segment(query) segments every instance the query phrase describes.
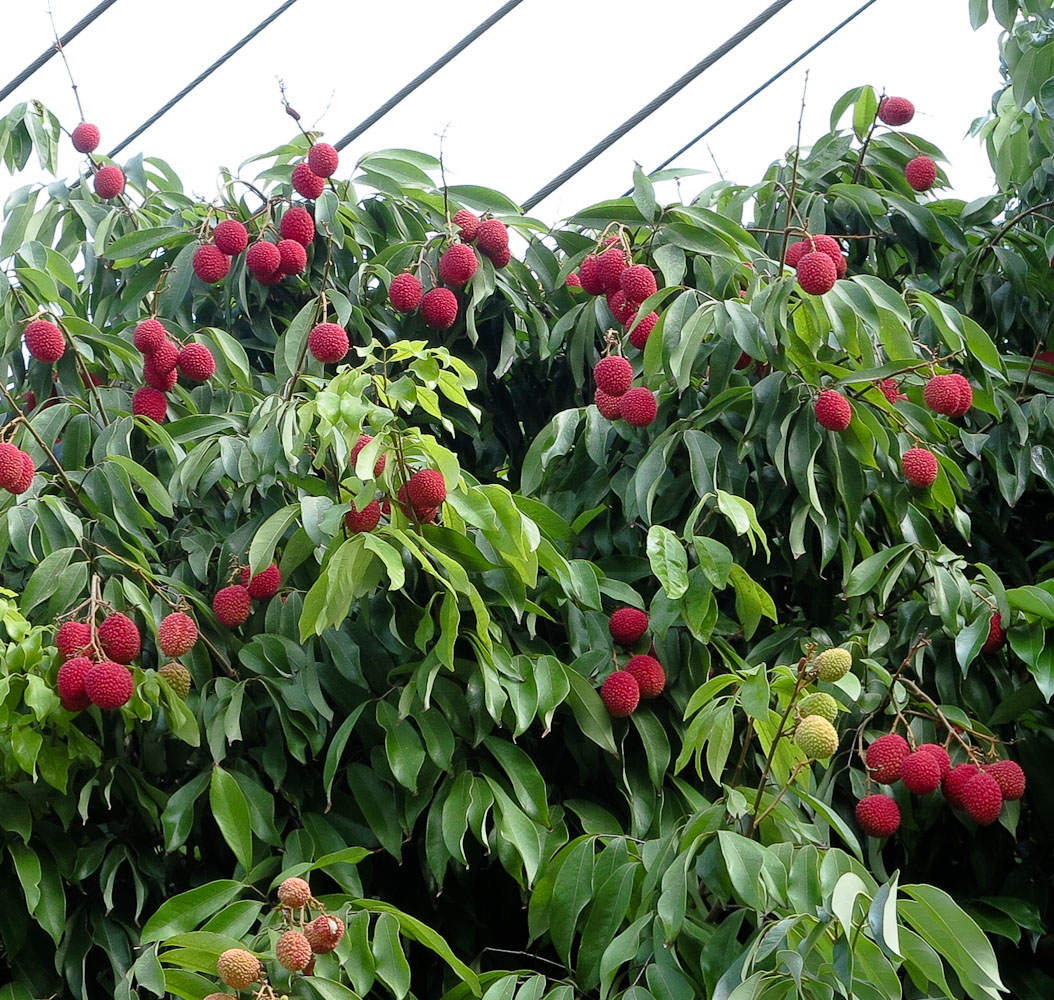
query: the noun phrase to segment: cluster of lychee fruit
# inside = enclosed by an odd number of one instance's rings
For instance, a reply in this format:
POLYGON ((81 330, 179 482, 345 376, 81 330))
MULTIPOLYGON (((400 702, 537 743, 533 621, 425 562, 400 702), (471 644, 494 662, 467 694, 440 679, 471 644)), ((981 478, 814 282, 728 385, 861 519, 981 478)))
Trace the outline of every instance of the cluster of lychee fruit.
MULTIPOLYGON (((434 523, 447 496, 446 485, 442 473, 435 469, 425 468, 414 471, 396 493, 395 500, 407 518, 420 524, 434 523)), ((346 529, 353 534, 373 531, 380 522, 382 516, 389 516, 391 511, 391 497, 374 498, 360 509, 353 503, 344 520, 346 529)), ((359 452, 374 439, 369 435, 361 435, 349 455, 353 472, 359 452)), ((387 456, 382 452, 374 464, 373 479, 379 478, 385 469, 387 456)))
MULTIPOLYGON (((55 645, 62 660, 56 679, 56 690, 63 707, 72 712, 81 711, 93 704, 104 710, 119 709, 131 699, 135 685, 134 677, 127 665, 139 656, 142 646, 141 634, 134 621, 122 612, 110 612, 96 627, 93 615, 87 620, 69 619, 61 624, 56 634, 55 645)), ((198 637, 198 630, 193 618, 180 610, 164 616, 158 627, 157 648, 162 655, 172 659, 157 671, 180 697, 186 697, 191 685, 190 672, 177 660, 193 647, 198 637)))
MULTIPOLYGON (((633 655, 624 666, 613 671, 604 681, 600 690, 600 696, 609 714, 615 718, 627 717, 636 710, 641 699, 654 699, 663 691, 666 681, 666 674, 652 647, 649 653, 633 655)), ((646 613, 636 608, 624 607, 615 611, 609 618, 609 632, 615 644, 629 650, 638 645, 648 630, 649 620, 646 613)))
MULTIPOLYGON (((918 796, 928 796, 940 787, 948 805, 963 812, 978 825, 990 825, 998 819, 1004 802, 1018 800, 1023 796, 1026 785, 1025 774, 1016 762, 1008 759, 979 764, 971 760, 953 767, 946 747, 929 742, 913 749, 900 733, 891 732, 877 738, 867 748, 864 758, 870 780, 889 786, 900 781, 909 792, 918 796)), ((856 818, 865 834, 880 838, 889 837, 900 827, 900 810, 893 797, 883 792, 866 795, 856 804, 856 818)))
MULTIPOLYGON (((935 162, 929 156, 919 155, 910 160, 905 167, 905 176, 909 184, 915 191, 922 192, 929 190, 936 181, 937 171, 935 162)), ((886 97, 879 104, 878 117, 883 123, 892 127, 899 127, 910 122, 914 118, 915 108, 911 101, 902 97, 886 97)))
MULTIPOLYGON (((125 184, 125 177, 122 170, 114 165, 103 165, 96 170, 94 178, 94 188, 99 197, 106 200, 118 197, 123 191, 125 184)), ((98 146, 101 140, 100 129, 94 124, 83 121, 76 126, 71 134, 72 144, 78 152, 90 155, 98 146)))
POLYGON ((238 582, 229 584, 217 591, 212 600, 212 608, 218 622, 228 628, 238 628, 247 620, 252 608, 252 602, 270 600, 278 591, 282 582, 281 574, 277 563, 272 562, 269 566, 255 575, 251 575, 249 566, 238 567, 236 571, 238 582))
POLYGON ((823 234, 807 235, 803 239, 791 244, 787 249, 785 261, 789 267, 795 268, 800 287, 809 294, 824 295, 832 289, 837 279, 844 277, 847 272, 847 262, 840 245, 833 237, 823 234))
POLYGON ((247 268, 254 279, 262 285, 271 286, 280 283, 284 277, 302 273, 307 265, 307 249, 315 238, 315 223, 310 213, 301 206, 290 206, 279 221, 279 238, 276 243, 265 239, 261 233, 260 238, 250 245, 248 229, 240 220, 228 218, 219 222, 212 233, 212 242, 201 244, 195 251, 192 261, 193 270, 199 279, 208 284, 214 284, 224 279, 230 270, 233 258, 244 252, 247 268))
MULTIPOLYGON (((274 957, 283 969, 305 975, 313 975, 316 955, 329 954, 338 946, 345 932, 345 923, 340 917, 326 912, 322 903, 313 896, 309 883, 302 878, 292 877, 284 880, 278 887, 278 909, 284 928, 274 944, 274 957), (312 918, 311 910, 323 912, 312 918)), ((217 975, 226 986, 237 991, 258 987, 256 996, 270 1000, 275 995, 267 983, 263 963, 258 955, 246 949, 232 948, 221 953, 217 961, 217 975)), ((229 993, 212 993, 204 1000, 234 1000, 229 993)))
POLYGON ((134 329, 132 339, 133 345, 143 356, 143 378, 146 385, 136 389, 132 399, 132 413, 160 423, 164 421, 167 411, 167 393, 174 388, 179 373, 196 383, 206 382, 215 372, 215 360, 208 346, 197 342, 189 342, 183 345, 171 339, 162 322, 153 317, 140 322, 134 329))
POLYGON ((657 416, 657 402, 653 393, 645 387, 631 387, 634 376, 633 368, 628 360, 620 355, 608 354, 600 359, 594 367, 593 373, 595 385, 594 401, 601 415, 611 421, 622 419, 632 426, 642 428, 651 424, 657 416))
POLYGON ((291 182, 294 189, 303 197, 309 200, 314 200, 320 197, 324 190, 326 180, 336 172, 339 162, 339 153, 332 145, 316 141, 309 150, 307 159, 296 164, 292 172, 291 182))
POLYGON ((36 471, 31 456, 13 444, 3 441, 0 445, 0 488, 5 490, 15 495, 21 495, 29 489, 36 471))
MULTIPOLYGON (((794 706, 797 722, 794 733, 794 742, 811 759, 826 760, 836 752, 838 745, 838 735, 834 723, 838 710, 838 704, 830 694, 820 691, 806 693, 794 706)), ((852 653, 839 646, 822 651, 809 666, 808 678, 830 683, 838 681, 848 673, 852 666, 852 653)))

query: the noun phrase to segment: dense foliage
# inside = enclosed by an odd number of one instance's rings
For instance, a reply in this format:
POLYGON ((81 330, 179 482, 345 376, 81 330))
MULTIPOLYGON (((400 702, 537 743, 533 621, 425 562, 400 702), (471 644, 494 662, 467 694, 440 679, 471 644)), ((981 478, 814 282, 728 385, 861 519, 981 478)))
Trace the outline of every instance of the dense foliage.
MULTIPOLYGON (((1049 531, 1054 462, 1052 154, 1054 19, 1047 3, 995 0, 1007 84, 981 122, 1001 193, 970 203, 915 193, 904 174, 908 160, 941 154, 920 135, 878 121, 879 95, 862 85, 836 104, 829 134, 773 165, 757 185, 713 184, 689 204, 662 205, 639 170, 631 197, 591 205, 553 231, 486 187, 442 185, 439 161, 404 149, 369 154, 306 203, 290 183, 311 142, 306 135, 249 162, 210 205, 191 199, 162 159, 130 160, 123 194, 102 200, 91 177, 19 188, 5 205, 0 286, 5 437, 33 460, 32 485, 0 501, 4 651, 0 663, 0 876, 18 892, 0 912, 1 997, 204 996, 218 990, 217 957, 231 947, 255 951, 277 993, 332 998, 377 995, 514 1000, 748 998, 1047 997, 1054 801, 1042 778, 1054 731, 1053 566, 1049 531), (947 747, 954 763, 1016 758, 1031 784, 989 827, 896 783, 900 828, 886 841, 863 835, 853 807, 877 787, 862 759, 868 742, 892 730, 947 747), (68 711, 56 693, 58 624, 128 614, 145 636, 123 708, 68 711), (514 233, 511 261, 478 250, 454 323, 441 330, 391 306, 388 286, 407 269, 434 287, 461 208, 502 220, 514 233), (239 253, 216 283, 195 277, 194 256, 222 218, 244 222, 252 240, 277 241, 289 205, 308 205, 316 226, 303 272, 262 284, 239 253), (132 344, 137 324, 155 316, 176 341, 207 345, 216 373, 175 383, 160 422, 132 401, 150 358, 132 344), (347 924, 342 942, 304 977, 275 963, 275 941, 301 914, 276 902, 275 888, 291 875, 309 879, 318 906, 347 924), (567 280, 590 254, 619 246, 659 279, 636 316, 658 315, 642 351, 620 303, 567 280), (658 408, 644 427, 604 417, 594 402, 593 365, 622 353, 658 408), (823 296, 804 293, 784 255, 806 232, 838 237, 849 271, 823 296), (599 688, 634 653, 661 661, 666 687, 623 718, 609 714, 599 688), (276 561, 282 581, 236 628, 214 594, 276 561), (807 692, 832 696, 839 746, 831 757, 794 730, 807 692), (193 681, 184 699, 157 627, 172 612, 189 613, 201 637, 181 659, 193 681), (942 417, 923 398, 929 379, 955 371, 970 380, 972 408, 942 417), (42 317, 59 325, 64 349, 53 364, 29 358, 26 324, 42 317), (338 364, 317 361, 308 336, 323 321, 347 330, 351 349, 338 364), (435 515, 399 492, 420 469, 439 470, 445 495, 435 515), (939 465, 931 487, 906 482, 901 456, 912 447, 932 450, 939 465), (616 645, 608 618, 621 607, 647 610, 648 633, 616 645), (845 430, 822 427, 813 404, 831 388, 851 402, 845 430), (828 681, 816 654, 831 646, 852 652, 852 670, 828 681), (387 509, 371 531, 347 522, 376 498, 387 509)), ((48 169, 66 135, 42 106, 19 105, 0 124, 0 155, 17 172, 34 156, 48 169)))

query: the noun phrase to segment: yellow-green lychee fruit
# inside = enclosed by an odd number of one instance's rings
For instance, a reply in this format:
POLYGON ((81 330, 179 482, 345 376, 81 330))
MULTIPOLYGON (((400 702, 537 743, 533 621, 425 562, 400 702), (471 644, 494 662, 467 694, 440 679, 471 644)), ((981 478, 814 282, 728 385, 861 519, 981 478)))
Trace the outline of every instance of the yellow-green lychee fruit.
POLYGON ((838 704, 832 696, 824 692, 815 692, 803 697, 797 705, 802 718, 813 715, 819 716, 833 723, 838 711, 838 704))
POLYGON ((815 663, 820 681, 832 682, 839 680, 848 673, 852 665, 852 655, 848 650, 841 648, 832 648, 824 651, 816 658, 815 663))
POLYGON ((257 957, 247 950, 235 948, 224 951, 217 960, 217 973, 224 984, 237 990, 246 989, 260 978, 262 971, 261 965, 257 957))
POLYGON ((831 722, 819 715, 811 715, 805 717, 798 725, 795 731, 794 740, 808 757, 818 759, 827 759, 836 751, 838 744, 838 735, 831 722))
POLYGON ((176 694, 181 698, 185 699, 189 693, 192 681, 191 675, 185 666, 177 662, 165 663, 158 671, 158 674, 166 680, 176 694))

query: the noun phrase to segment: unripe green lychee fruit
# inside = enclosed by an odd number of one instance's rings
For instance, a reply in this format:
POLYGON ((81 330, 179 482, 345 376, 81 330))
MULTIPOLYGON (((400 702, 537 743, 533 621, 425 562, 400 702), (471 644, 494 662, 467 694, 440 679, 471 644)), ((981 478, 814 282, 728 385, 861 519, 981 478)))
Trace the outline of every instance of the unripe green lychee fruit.
POLYGON ((823 652, 816 658, 815 663, 818 679, 828 682, 834 682, 845 676, 852 667, 852 655, 848 650, 841 648, 831 648, 823 652))
POLYGON ((177 662, 168 662, 158 669, 158 674, 165 679, 176 694, 181 698, 185 699, 189 693, 192 683, 192 678, 186 667, 177 662))
POLYGON ((832 696, 824 692, 814 692, 802 698, 798 705, 802 718, 815 715, 820 716, 833 724, 838 711, 838 704, 832 696))
POLYGON ((827 759, 837 750, 838 742, 838 735, 833 725, 826 719, 818 715, 806 716, 795 729, 794 739, 797 744, 810 758, 821 759, 827 759))

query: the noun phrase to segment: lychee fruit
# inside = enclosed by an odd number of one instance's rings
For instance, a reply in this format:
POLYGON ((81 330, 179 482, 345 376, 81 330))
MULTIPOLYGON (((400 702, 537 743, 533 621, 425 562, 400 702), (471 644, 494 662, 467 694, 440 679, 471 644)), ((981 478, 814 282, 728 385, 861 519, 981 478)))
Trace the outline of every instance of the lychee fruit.
POLYGON ((579 275, 581 286, 586 293, 593 295, 602 295, 605 289, 597 271, 597 255, 588 253, 579 266, 579 275))
POLYGON ((32 484, 33 479, 36 471, 31 457, 27 452, 21 452, 22 470, 22 474, 19 480, 12 485, 9 491, 16 495, 20 495, 28 490, 32 484))
POLYGON ((148 386, 161 392, 167 392, 173 389, 177 381, 177 374, 174 367, 163 373, 158 372, 153 356, 147 356, 144 363, 143 374, 144 380, 148 386))
POLYGON ((617 322, 624 326, 636 310, 636 304, 629 301, 622 289, 605 293, 609 309, 617 322))
POLYGON ((837 271, 835 263, 826 254, 816 251, 812 251, 803 255, 797 266, 797 277, 799 285, 805 292, 815 295, 824 295, 832 289, 837 279, 837 271))
POLYGON ((214 244, 203 244, 197 248, 193 256, 192 265, 195 275, 204 282, 210 284, 221 281, 229 272, 231 260, 229 256, 224 253, 214 244))
POLYGON ((838 742, 837 732, 831 722, 819 715, 811 715, 802 719, 795 729, 794 741, 808 757, 820 760, 827 759, 837 750, 838 742))
POLYGON ((167 411, 167 399, 164 393, 151 387, 141 387, 132 395, 132 414, 145 417, 157 423, 164 422, 167 411))
POLYGON ((99 641, 106 656, 119 663, 126 664, 130 662, 140 653, 141 639, 138 628, 130 618, 122 613, 116 612, 107 616, 100 624, 97 631, 99 641))
POLYGON ((185 699, 189 693, 192 685, 192 678, 190 673, 184 665, 174 661, 165 664, 159 668, 158 674, 165 679, 178 697, 185 699))
POLYGON ((153 354, 167 339, 167 333, 162 323, 156 319, 150 318, 139 323, 135 328, 133 334, 133 345, 143 354, 153 354))
POLYGON ((924 488, 931 486, 938 476, 938 465, 936 457, 932 452, 924 448, 911 448, 904 453, 901 460, 902 469, 906 480, 913 486, 924 488))
POLYGON ((625 670, 618 670, 610 674, 601 687, 600 692, 601 699, 610 715, 615 718, 622 718, 628 716, 637 708, 640 698, 640 691, 638 683, 634 676, 625 670))
POLYGON ((1022 768, 1013 760, 1005 759, 992 763, 983 765, 981 770, 993 777, 999 786, 1004 801, 1017 801, 1023 796, 1026 786, 1026 779, 1022 768))
POLYGON ((897 402, 908 399, 908 396, 900 391, 900 387, 896 380, 892 378, 887 378, 879 381, 877 386, 890 403, 895 405, 897 402))
POLYGON ((186 377, 197 382, 206 382, 215 372, 215 360, 210 350, 206 345, 196 342, 191 342, 182 348, 177 355, 177 365, 181 373, 186 377))
POLYGON ((350 346, 348 335, 342 327, 334 323, 324 322, 315 326, 310 332, 308 338, 308 348, 315 359, 323 363, 332 363, 341 361, 347 354, 350 346))
POLYGON ((507 250, 509 245, 509 234, 506 225, 497 219, 487 219, 479 224, 476 235, 475 244, 480 251, 490 257, 507 250))
POLYGON ((107 659, 94 664, 84 677, 84 687, 85 693, 92 703, 105 710, 113 710, 121 707, 129 701, 134 689, 134 681, 131 671, 120 663, 107 659))
POLYGON ((309 883, 304 879, 297 877, 289 877, 278 886, 277 895, 280 903, 285 906, 296 909, 307 905, 312 895, 309 883))
POLYGON ((962 807, 962 793, 967 783, 976 775, 980 773, 980 769, 977 765, 967 762, 952 768, 942 782, 942 790, 948 804, 954 807, 962 807))
MULTIPOLYGON (((352 449, 350 455, 350 464, 353 471, 356 465, 358 456, 362 449, 374 439, 371 435, 361 434, 352 449)), ((381 476, 386 466, 386 454, 381 452, 375 463, 373 472, 375 480, 381 476)))
POLYGON ((345 514, 345 524, 348 530, 353 533, 359 533, 373 531, 379 523, 381 515, 379 502, 374 498, 359 511, 353 503, 350 510, 345 514))
POLYGON ((988 654, 995 653, 1002 649, 1006 642, 1006 632, 1002 625, 1001 614, 997 611, 992 614, 990 623, 988 636, 981 648, 982 652, 988 654))
POLYGON ((651 269, 644 265, 634 265, 626 268, 620 273, 620 286, 627 300, 637 306, 657 291, 657 285, 655 277, 651 269))
POLYGON ((915 109, 913 103, 906 98, 893 96, 885 98, 879 103, 878 116, 881 121, 887 125, 897 127, 909 123, 913 118, 915 109))
POLYGON ((25 327, 24 333, 26 348, 35 359, 45 363, 54 363, 62 357, 65 351, 65 342, 61 329, 55 324, 45 320, 34 320, 25 327))
POLYGON ((477 270, 478 262, 475 254, 471 247, 463 243, 454 243, 441 256, 439 262, 439 279, 450 286, 460 287, 466 284, 473 276, 477 270))
POLYGON ((283 239, 292 239, 299 243, 306 248, 313 242, 316 231, 314 220, 310 213, 301 206, 291 206, 283 215, 280 224, 280 233, 283 239))
POLYGON ((56 632, 55 645, 61 656, 65 659, 82 655, 91 647, 91 627, 88 623, 71 620, 63 623, 56 632))
POLYGON ((460 209, 452 218, 452 224, 460 228, 460 238, 463 243, 470 244, 474 242, 477 236, 480 220, 470 209, 460 209))
POLYGON ((636 644, 646 632, 649 626, 649 619, 646 613, 638 609, 630 607, 626 607, 616 610, 609 619, 609 631, 614 642, 624 647, 630 647, 636 644))
POLYGON ((338 151, 332 145, 322 142, 315 142, 310 149, 307 162, 313 174, 321 178, 329 178, 338 168, 339 157, 338 151))
POLYGON ((176 344, 166 338, 154 348, 153 352, 147 356, 144 366, 144 372, 148 364, 157 375, 166 375, 174 370, 178 362, 179 350, 176 344))
POLYGON ((814 692, 802 698, 797 707, 802 717, 817 715, 833 723, 838 713, 838 704, 832 696, 824 692, 814 692))
POLYGON ((447 493, 445 483, 442 475, 439 471, 431 469, 423 469, 412 474, 407 484, 407 494, 413 507, 419 511, 437 508, 445 501, 447 493))
POLYGON ((234 219, 226 219, 217 224, 213 232, 213 237, 215 245, 221 252, 229 256, 240 254, 246 250, 248 243, 248 232, 244 224, 234 219))
POLYGON ((818 678, 823 681, 832 682, 839 680, 848 673, 852 665, 852 655, 850 651, 843 648, 836 647, 822 651, 814 661, 818 678))
POLYGON ((282 239, 276 244, 280 257, 279 271, 284 275, 294 275, 302 273, 305 269, 307 264, 307 255, 305 247, 296 240, 288 239, 282 239))
POLYGON ((865 835, 883 839, 893 834, 899 828, 900 814, 897 804, 890 796, 883 794, 872 794, 859 801, 856 806, 855 813, 857 821, 865 835))
POLYGON ((825 253, 835 265, 837 271, 840 260, 844 266, 844 259, 841 248, 836 240, 825 234, 814 234, 792 244, 788 247, 784 262, 789 266, 797 268, 805 254, 812 252, 825 253))
POLYGON ((84 684, 85 678, 95 664, 88 656, 75 656, 63 662, 58 671, 56 681, 56 689, 64 707, 75 705, 80 707, 71 710, 81 710, 91 703, 86 693, 84 684))
POLYGON ((657 413, 657 402, 652 392, 643 387, 635 387, 627 390, 619 399, 621 417, 632 426, 640 428, 648 426, 655 420, 657 413))
POLYGON ((915 158, 908 162, 905 168, 905 176, 910 186, 917 192, 924 192, 928 190, 934 185, 937 175, 937 168, 935 163, 930 157, 922 155, 915 158))
POLYGON ((933 754, 920 750, 916 750, 905 757, 901 763, 901 778, 910 792, 917 795, 927 795, 936 790, 941 780, 941 770, 939 762, 933 754))
POLYGON ((594 402, 602 416, 609 420, 621 419, 620 397, 609 395, 601 389, 597 388, 594 394, 594 402))
POLYGON ((396 310, 403 313, 410 313, 419 306, 423 295, 422 284, 416 276, 408 272, 404 272, 394 276, 389 287, 389 301, 396 310))
POLYGON ((262 240, 250 245, 246 252, 246 265, 254 277, 270 276, 279 270, 281 263, 281 255, 276 244, 262 240))
POLYGON ((623 248, 617 245, 611 245, 597 257, 596 274, 597 278, 602 285, 604 291, 612 291, 621 290, 621 275, 628 268, 626 254, 623 248))
POLYGON ((917 751, 923 751, 929 753, 937 761, 940 773, 941 782, 948 775, 951 769, 951 765, 950 758, 946 749, 942 745, 931 743, 927 743, 919 746, 917 751))
MULTIPOLYGON (((645 315, 636 326, 631 329, 629 336, 629 343, 639 350, 643 351, 649 336, 654 329, 659 319, 658 314, 653 311, 645 315)), ((635 318, 635 313, 625 325, 631 327, 635 318)))
POLYGON ((577 272, 572 271, 565 277, 565 286, 570 289, 581 289, 582 285, 581 280, 577 272))
POLYGON ((10 443, 0 443, 0 487, 11 492, 23 475, 23 458, 24 452, 16 446, 10 443))
POLYGON ((454 323, 458 314, 458 303, 455 294, 449 289, 442 287, 436 287, 425 293, 421 300, 421 314, 426 326, 438 330, 448 330, 454 323))
POLYGON ((250 597, 255 600, 269 600, 276 594, 281 585, 281 575, 277 562, 272 562, 269 566, 254 576, 250 577, 249 568, 244 566, 241 575, 241 585, 246 588, 250 597))
POLYGON ((843 431, 849 427, 852 419, 852 409, 849 400, 835 390, 827 389, 820 393, 815 404, 815 413, 817 420, 824 428, 834 431, 843 431))
POLYGON ((325 189, 325 179, 314 173, 307 162, 301 162, 294 167, 291 177, 292 186, 299 194, 309 200, 318 199, 325 189))
POLYGON ((876 739, 868 746, 865 756, 866 766, 872 778, 877 782, 883 784, 892 783, 900 779, 902 763, 911 751, 907 741, 897 733, 888 733, 876 739))
POLYGON ((990 773, 980 772, 971 777, 965 784, 960 794, 960 803, 962 808, 973 821, 982 826, 992 825, 998 818, 1004 801, 999 782, 990 773))
POLYGON ((235 628, 241 626, 248 617, 251 609, 251 599, 247 589, 238 583, 224 587, 216 593, 213 599, 212 606, 217 619, 221 624, 229 628, 235 628))
POLYGON ((956 374, 934 376, 928 381, 923 392, 924 401, 929 408, 939 414, 950 416, 962 416, 972 404, 972 386, 962 375, 956 374), (965 409, 962 403, 966 403, 965 409))
POLYGON ((198 637, 198 629, 193 618, 183 612, 174 612, 165 616, 159 624, 157 636, 158 646, 163 654, 168 657, 177 658, 189 652, 196 642, 198 637))
POLYGON ((633 374, 632 364, 622 356, 610 355, 600 359, 594 367, 593 374, 596 386, 610 396, 620 397, 625 394, 632 384, 633 374))
POLYGON ((101 199, 108 200, 118 197, 123 191, 125 184, 125 177, 121 169, 114 165, 107 165, 98 170, 94 179, 94 187, 97 194, 101 199))
POLYGON ((220 955, 217 961, 217 974, 224 984, 236 990, 246 989, 259 980, 262 972, 260 960, 248 950, 233 948, 225 951, 220 955))
POLYGON ((275 955, 280 965, 291 971, 300 971, 308 964, 312 957, 312 951, 310 943, 303 933, 295 930, 288 930, 280 936, 275 945, 275 955))
POLYGON ((76 126, 71 134, 72 143, 76 151, 83 154, 88 154, 92 152, 98 147, 101 138, 99 129, 96 125, 82 121, 76 126))
POLYGON ((345 928, 344 922, 339 918, 329 914, 323 914, 305 926, 304 933, 308 940, 312 951, 316 954, 324 954, 330 952, 336 948, 344 934, 345 928))
POLYGON ((657 697, 665 687, 666 679, 665 671, 657 659, 650 655, 638 655, 631 658, 626 665, 624 671, 632 675, 637 682, 641 698, 648 699, 657 697))

